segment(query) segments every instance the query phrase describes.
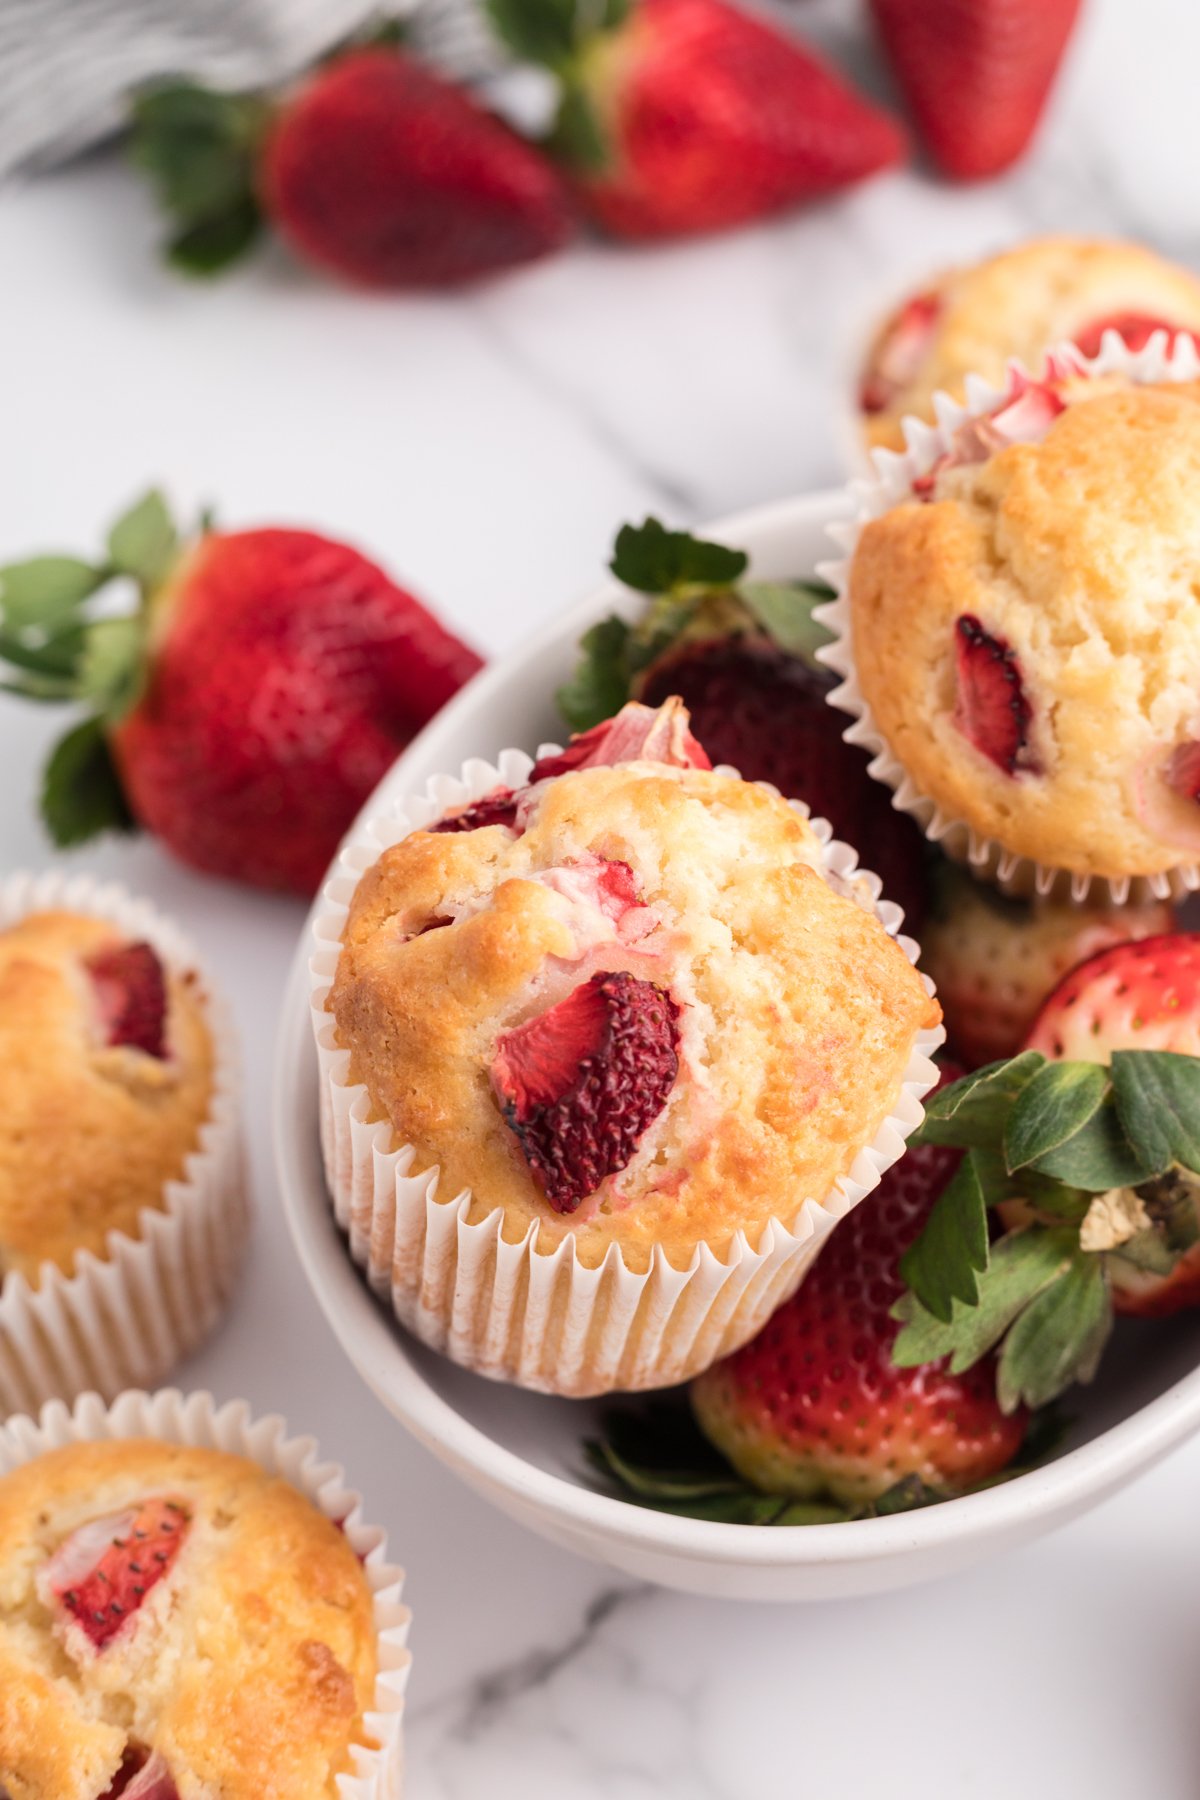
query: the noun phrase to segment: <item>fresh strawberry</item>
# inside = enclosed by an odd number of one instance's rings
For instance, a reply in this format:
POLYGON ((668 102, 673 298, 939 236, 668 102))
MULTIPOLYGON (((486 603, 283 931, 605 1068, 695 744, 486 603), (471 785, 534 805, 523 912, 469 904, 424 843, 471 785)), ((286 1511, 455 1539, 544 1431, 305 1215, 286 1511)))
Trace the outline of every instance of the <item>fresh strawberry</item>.
POLYGON ((1057 982, 1081 960, 1107 946, 1171 931, 1174 911, 1165 901, 1119 907, 1008 899, 949 864, 939 874, 935 902, 922 932, 922 966, 934 980, 954 1053, 970 1068, 1015 1055, 1025 1041, 1040 1007, 1057 982))
POLYGON ((575 675, 558 695, 563 715, 575 726, 588 726, 615 710, 632 690, 650 705, 677 694, 689 710, 696 735, 715 762, 733 764, 746 779, 769 781, 788 797, 804 799, 881 876, 885 895, 903 906, 911 925, 920 918, 924 899, 925 844, 913 822, 892 807, 890 793, 869 776, 867 753, 842 741, 845 722, 825 701, 834 679, 814 661, 814 651, 828 636, 812 617, 812 608, 829 592, 804 583, 767 583, 743 579, 748 562, 744 554, 673 532, 652 519, 620 531, 611 567, 619 579, 647 597, 645 614, 632 626, 614 615, 586 634, 575 675))
POLYGON ((149 1752, 144 1746, 134 1745, 126 1750, 116 1776, 100 1800, 179 1800, 178 1791, 165 1759, 159 1752, 149 1752))
POLYGON ((868 414, 885 411, 915 379, 930 349, 943 308, 943 300, 938 293, 924 293, 912 297, 883 328, 872 349, 860 386, 860 408, 868 414))
POLYGON ((524 0, 488 0, 493 22, 518 56, 550 66, 562 83, 561 109, 551 144, 573 175, 583 206, 608 232, 626 239, 652 239, 724 228, 843 188, 902 160, 906 142, 894 121, 850 88, 808 49, 762 19, 715 0, 612 0, 601 10, 570 4, 556 10, 524 0))
POLYGON ((123 1632, 149 1593, 170 1572, 189 1530, 191 1515, 185 1503, 168 1497, 147 1500, 120 1513, 94 1520, 80 1527, 61 1544, 44 1569, 43 1596, 77 1625, 96 1651, 103 1651, 123 1632))
POLYGON ((321 67, 293 93, 279 98, 220 95, 180 82, 155 88, 134 104, 134 154, 160 186, 163 203, 178 229, 167 251, 175 266, 205 275, 236 259, 256 238, 265 216, 301 258, 353 281, 381 287, 419 287, 455 284, 531 260, 561 246, 573 228, 566 187, 551 163, 463 92, 396 47, 348 49, 321 67))
MULTIPOLYGON (((1200 934, 1169 933, 1096 951, 1068 973, 1045 1001, 1028 1036, 1027 1046, 1054 1060, 1108 1063, 1115 1050, 1147 1049, 1200 1057, 1200 934)), ((1108 1258, 1116 1312, 1161 1317, 1200 1303, 1200 1244, 1197 1240, 1164 1272, 1141 1268, 1118 1256, 1108 1258)), ((1200 1190, 1193 1184, 1174 1198, 1186 1198, 1200 1227, 1200 1190)))
POLYGON ((872 10, 898 80, 926 144, 941 168, 952 177, 967 180, 993 175, 1012 165, 1023 153, 1036 130, 1079 11, 1080 0, 871 0, 872 10))
POLYGON ((13 685, 35 698, 83 699, 94 711, 61 742, 46 770, 42 812, 58 843, 78 843, 102 830, 142 824, 185 861, 203 870, 269 887, 312 893, 365 798, 410 739, 481 663, 414 598, 355 550, 310 532, 284 529, 208 532, 182 547, 160 497, 152 494, 114 528, 102 563, 50 556, 0 569, 0 656, 18 666, 13 685), (95 616, 91 598, 116 575, 136 583, 140 603, 125 616, 95 616))
POLYGON ((1020 1450, 1027 1425, 1023 1412, 1004 1417, 995 1398, 995 1371, 986 1360, 962 1376, 938 1364, 898 1371, 890 1359, 897 1328, 890 1311, 905 1291, 898 1265, 959 1163, 958 1152, 919 1145, 885 1174, 879 1188, 838 1225, 797 1295, 783 1304, 754 1339, 698 1377, 691 1386, 693 1408, 703 1431, 737 1469, 763 1491, 806 1497, 828 1494, 849 1503, 873 1500, 909 1477, 943 1494, 957 1494, 1004 1468, 1020 1450))
POLYGON ((1200 344, 1197 334, 1161 318, 1138 313, 1124 312, 1110 315, 1093 322, 1074 334, 1074 343, 1081 353, 1089 357, 1097 355, 1101 349, 1104 333, 1115 330, 1132 353, 1142 350, 1156 331, 1165 331, 1173 341, 1182 336, 1190 337, 1194 344, 1200 344))
POLYGON ((626 1167, 644 1133, 661 1112, 678 1074, 678 1007, 668 994, 651 983, 624 972, 600 972, 553 1007, 500 1037, 492 1070, 494 1085, 530 1170, 556 1211, 568 1214, 607 1177, 626 1167))
POLYGON ((1026 695, 1016 654, 1003 637, 988 632, 974 615, 964 614, 955 621, 957 686, 954 723, 974 747, 1006 773, 1014 776, 1021 770, 1036 772, 1038 766, 1028 743, 1033 710, 1026 695))
POLYGON ((135 942, 96 952, 85 960, 85 969, 91 980, 106 1044, 132 1047, 158 1059, 166 1059, 165 1022, 167 999, 164 966, 149 943, 135 942))

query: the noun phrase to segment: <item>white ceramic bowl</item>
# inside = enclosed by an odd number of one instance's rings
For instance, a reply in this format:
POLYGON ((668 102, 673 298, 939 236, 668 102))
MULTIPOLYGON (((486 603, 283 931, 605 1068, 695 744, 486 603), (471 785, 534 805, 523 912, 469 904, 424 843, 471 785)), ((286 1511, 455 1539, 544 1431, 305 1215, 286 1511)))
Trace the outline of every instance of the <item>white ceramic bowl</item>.
MULTIPOLYGON (((322 1173, 317 1127, 316 1066, 308 1014, 307 931, 301 941, 282 1017, 276 1072, 275 1115, 277 1165, 292 1233, 311 1284, 347 1355, 370 1387, 414 1436, 501 1510, 561 1545, 643 1579, 705 1595, 778 1600, 819 1599, 886 1589, 944 1574, 1066 1522, 1149 1467, 1200 1426, 1200 1313, 1161 1325, 1123 1324, 1095 1387, 1071 1397, 1072 1428, 1057 1460, 991 1490, 917 1512, 873 1520, 799 1528, 750 1527, 673 1518, 594 1491, 583 1474, 581 1442, 594 1426, 598 1405, 536 1395, 469 1375, 407 1336, 360 1278, 335 1227, 322 1173)), ((562 615, 521 651, 478 676, 402 755, 367 806, 369 811, 473 755, 562 736, 552 694, 570 667, 580 633, 601 615, 636 602, 611 585, 562 615)), ((712 536, 747 549, 762 577, 804 576, 829 552, 823 529, 843 504, 841 495, 819 495, 747 513, 712 527, 712 536)), ((857 846, 870 866, 870 844, 857 846)))

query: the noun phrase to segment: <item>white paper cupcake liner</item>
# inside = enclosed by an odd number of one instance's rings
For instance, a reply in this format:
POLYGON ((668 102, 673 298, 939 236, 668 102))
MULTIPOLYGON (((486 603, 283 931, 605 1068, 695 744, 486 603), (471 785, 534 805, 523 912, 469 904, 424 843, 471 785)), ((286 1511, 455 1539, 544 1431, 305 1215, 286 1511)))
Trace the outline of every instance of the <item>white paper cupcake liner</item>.
POLYGON ((114 1230, 104 1258, 81 1251, 70 1275, 47 1263, 35 1289, 21 1273, 11 1273, 0 1282, 0 1413, 35 1411, 47 1401, 94 1390, 109 1399, 127 1387, 157 1384, 205 1339, 223 1313, 241 1265, 249 1221, 239 1104, 236 1041, 229 1009, 208 982, 189 941, 151 906, 114 884, 99 884, 92 877, 20 873, 0 883, 0 930, 34 912, 60 908, 113 922, 133 938, 148 940, 171 968, 197 970, 214 1050, 213 1089, 209 1113, 180 1178, 166 1185, 164 1210, 144 1209, 136 1238, 114 1230))
MULTIPOLYGON (((434 776, 421 796, 406 799, 355 829, 328 882, 313 926, 312 1017, 319 1058, 322 1141, 334 1211, 356 1261, 408 1330, 467 1369, 537 1390, 578 1397, 669 1386, 687 1379, 747 1340, 797 1287, 833 1225, 878 1183, 924 1115, 920 1101, 938 1079, 931 1057, 944 1038, 941 1027, 919 1033, 894 1110, 829 1194, 803 1201, 791 1226, 772 1218, 753 1246, 740 1231, 721 1259, 702 1244, 681 1270, 657 1247, 647 1272, 630 1270, 615 1243, 596 1268, 581 1263, 569 1233, 550 1252, 536 1249, 536 1223, 516 1242, 504 1241, 500 1207, 479 1222, 468 1223, 471 1190, 440 1198, 438 1168, 417 1169, 415 1148, 395 1145, 390 1124, 374 1119, 366 1087, 348 1082, 349 1053, 338 1047, 327 1003, 350 902, 362 874, 389 845, 496 786, 524 786, 533 763, 526 753, 509 749, 494 764, 472 759, 460 774, 434 776)), ((899 932, 903 912, 880 896, 879 877, 857 868, 857 852, 834 839, 825 821, 814 821, 829 877, 873 910, 915 964, 919 948, 899 932)))
POLYGON ((401 1602, 403 1570, 387 1561, 386 1533, 364 1522, 359 1494, 345 1488, 343 1468, 322 1459, 312 1437, 289 1437, 286 1421, 276 1414, 254 1420, 246 1401, 235 1400, 218 1407, 210 1393, 125 1391, 109 1408, 94 1392, 79 1398, 72 1410, 57 1400, 46 1405, 39 1418, 18 1415, 0 1426, 0 1477, 47 1452, 74 1443, 150 1438, 174 1445, 216 1450, 245 1457, 297 1489, 323 1514, 340 1526, 361 1563, 373 1597, 377 1650, 377 1672, 373 1710, 364 1716, 364 1728, 377 1747, 358 1746, 352 1751, 353 1771, 337 1777, 339 1800, 396 1800, 400 1787, 404 1697, 411 1657, 406 1644, 411 1614, 401 1602))
MULTIPOLYGON (((903 422, 907 448, 903 453, 879 448, 870 454, 874 473, 848 484, 855 509, 852 518, 831 522, 827 530, 844 554, 818 566, 818 573, 836 589, 836 598, 815 610, 814 617, 832 633, 834 641, 818 650, 816 656, 843 679, 827 695, 828 703, 850 714, 854 721, 843 737, 871 752, 870 774, 894 790, 896 806, 916 818, 932 843, 1008 893, 1050 895, 1082 903, 1095 890, 1119 906, 1131 900, 1180 898, 1200 888, 1200 862, 1185 861, 1153 875, 1111 878, 1058 868, 1012 852, 948 812, 919 788, 889 746, 859 685, 854 661, 848 582, 855 547, 864 524, 912 496, 913 485, 951 446, 955 431, 967 420, 989 412, 1003 399, 1005 391, 971 375, 966 382, 966 401, 959 403, 943 392, 934 396, 935 426, 909 415, 903 422)), ((1156 332, 1142 351, 1130 352, 1116 331, 1109 330, 1096 357, 1086 358, 1066 343, 1047 355, 1044 369, 1063 357, 1083 376, 1118 374, 1138 383, 1196 380, 1200 375, 1200 356, 1191 338, 1181 334, 1172 342, 1165 331, 1156 332)), ((1024 375, 1023 367, 1014 360, 1009 370, 1024 375)))

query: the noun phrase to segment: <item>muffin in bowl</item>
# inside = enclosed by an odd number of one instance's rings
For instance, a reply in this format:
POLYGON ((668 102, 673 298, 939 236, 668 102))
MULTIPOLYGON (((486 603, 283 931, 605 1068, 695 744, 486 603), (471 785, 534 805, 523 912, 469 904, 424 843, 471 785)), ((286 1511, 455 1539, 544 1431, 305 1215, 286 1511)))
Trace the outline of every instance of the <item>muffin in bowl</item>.
POLYGON ((1105 331, 1114 330, 1133 351, 1142 348, 1155 330, 1200 335, 1200 279, 1139 244, 1056 236, 1019 245, 971 266, 947 271, 901 303, 880 326, 868 349, 859 375, 858 409, 867 446, 904 450, 903 419, 910 414, 931 422, 933 395, 942 391, 961 401, 969 373, 1000 384, 1011 358, 1037 368, 1045 351, 1069 340, 1089 357, 1099 351, 1105 331))
MULTIPOLYGON (((349 1108, 402 1165, 404 1182, 424 1180, 424 1200, 489 1238, 491 1257, 520 1248, 526 1279, 583 1293, 588 1275, 601 1313, 610 1291, 655 1283, 688 1304, 687 1330, 639 1356, 591 1357, 581 1301, 582 1367, 573 1375, 553 1362, 562 1309, 550 1304, 541 1334, 524 1300, 517 1346, 512 1296, 500 1320, 493 1296, 473 1323, 462 1361, 537 1384, 662 1385, 700 1351, 703 1325, 747 1336, 762 1293, 746 1280, 755 1255, 779 1256, 775 1285, 798 1281, 814 1249, 814 1217, 853 1173, 875 1179, 859 1160, 889 1127, 939 1022, 937 1004, 870 904, 878 885, 832 870, 825 844, 803 815, 770 789, 710 768, 675 700, 656 712, 637 704, 531 769, 521 791, 490 792, 427 830, 411 831, 367 861, 340 920, 337 957, 315 1016, 341 1098, 328 1096, 330 1123, 349 1108), (732 1293, 727 1276, 748 1258, 732 1293)), ((443 1232, 424 1206, 396 1209, 395 1165, 376 1168, 369 1197, 334 1129, 326 1133, 331 1182, 375 1249, 392 1232, 391 1295, 403 1318, 452 1354, 467 1324, 462 1279, 431 1278, 425 1254, 443 1232)))
POLYGON ((1001 402, 941 433, 928 453, 904 466, 902 493, 873 493, 844 572, 844 638, 828 655, 853 678, 834 700, 861 715, 860 737, 884 752, 881 771, 905 804, 951 847, 970 834, 972 859, 984 869, 1030 871, 1043 889, 1061 874, 1079 896, 1098 880, 1123 901, 1136 880, 1158 896, 1195 885, 1200 840, 1200 557, 1194 525, 1200 500, 1200 411, 1195 384, 1092 376, 1056 362, 1040 382, 1018 375, 1001 402))

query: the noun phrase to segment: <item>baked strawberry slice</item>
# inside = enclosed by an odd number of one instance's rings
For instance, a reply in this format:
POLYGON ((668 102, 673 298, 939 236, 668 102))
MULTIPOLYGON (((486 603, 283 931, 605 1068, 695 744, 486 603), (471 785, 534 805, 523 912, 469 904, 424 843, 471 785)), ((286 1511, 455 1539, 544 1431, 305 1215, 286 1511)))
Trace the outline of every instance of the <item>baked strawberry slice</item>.
POLYGON ((107 1046, 129 1046, 161 1060, 166 1060, 165 1027, 167 996, 164 967, 152 947, 146 942, 134 942, 99 951, 85 959, 84 966, 90 979, 107 1046))
POLYGON ((103 1651, 127 1628, 149 1593, 171 1572, 190 1527, 191 1513, 184 1501, 165 1496, 147 1500, 120 1513, 87 1522, 63 1542, 47 1564, 40 1585, 43 1600, 78 1627, 96 1652, 103 1651))
POLYGON ((500 825, 516 831, 517 793, 505 786, 498 786, 478 800, 447 816, 429 827, 433 833, 454 833, 472 830, 494 825, 500 825))
POLYGON ((678 1006, 662 988, 625 972, 600 972, 550 1009, 500 1037, 492 1067, 494 1087, 530 1170, 556 1212, 569 1214, 608 1177, 627 1166, 646 1130, 661 1113, 679 1072, 678 1006))
POLYGON ((1038 766, 1029 745, 1032 708, 1025 694, 1017 657, 1004 638, 988 632, 974 615, 963 614, 955 624, 957 689, 954 723, 972 745, 1009 776, 1016 776, 1020 771, 1037 772, 1038 766))
POLYGON ((894 70, 919 129, 933 157, 948 175, 966 180, 993 175, 1013 164, 1027 148, 1040 120, 1079 10, 1080 0, 871 0, 872 11, 894 70))
POLYGON ((718 0, 636 0, 600 8, 542 6, 535 0, 488 0, 492 20, 518 57, 547 65, 561 83, 561 104, 550 146, 573 178, 578 197, 590 216, 615 237, 648 240, 724 228, 845 188, 902 160, 905 136, 892 119, 852 89, 807 47, 766 20, 718 0))
POLYGON ((165 1759, 159 1752, 147 1750, 144 1746, 132 1745, 124 1753, 121 1768, 100 1800, 179 1800, 178 1790, 165 1759))
POLYGON ((1099 353, 1105 332, 1112 330, 1117 333, 1131 352, 1141 351, 1157 331, 1165 331, 1172 341, 1181 336, 1189 337, 1197 344, 1197 334, 1160 317, 1134 312, 1118 312, 1090 323, 1072 336, 1074 343, 1082 354, 1091 358, 1099 353))
POLYGON ((629 701, 615 717, 573 737, 565 750, 539 759, 530 774, 530 784, 577 770, 595 767, 613 767, 631 761, 659 762, 668 766, 709 770, 713 766, 706 751, 689 730, 689 712, 678 696, 670 693, 652 705, 629 701))
POLYGON ((916 378, 931 346, 943 307, 941 295, 927 292, 911 298, 886 326, 876 342, 863 375, 860 390, 860 406, 865 413, 872 414, 886 410, 916 378))

